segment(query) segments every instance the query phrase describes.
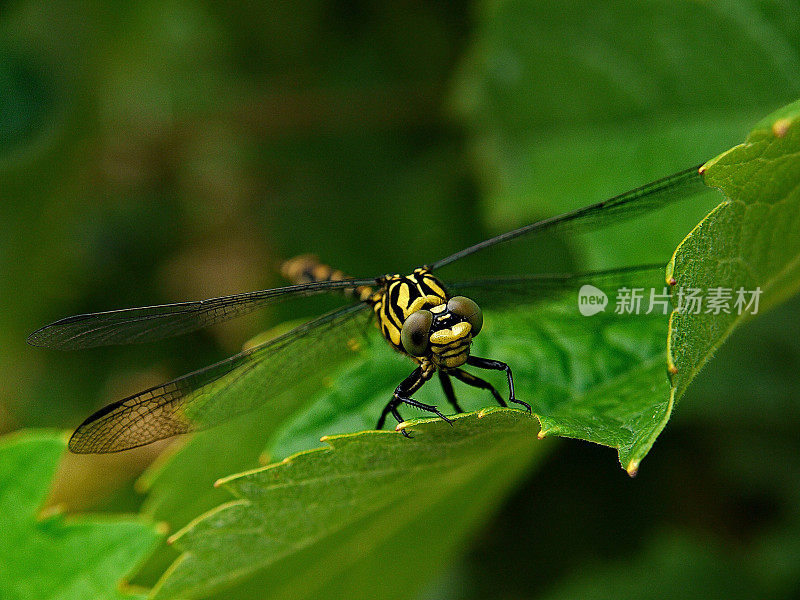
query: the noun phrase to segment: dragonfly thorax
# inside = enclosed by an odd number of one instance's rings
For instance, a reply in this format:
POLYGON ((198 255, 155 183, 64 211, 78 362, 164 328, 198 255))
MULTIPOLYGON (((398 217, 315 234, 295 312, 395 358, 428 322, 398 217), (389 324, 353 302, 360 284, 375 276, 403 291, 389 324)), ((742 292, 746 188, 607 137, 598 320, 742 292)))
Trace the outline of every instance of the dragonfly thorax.
POLYGON ((382 278, 382 287, 368 300, 373 306, 377 319, 377 324, 386 340, 399 351, 405 352, 401 337, 402 328, 409 316, 420 310, 427 310, 446 303, 448 296, 443 284, 425 268, 419 268, 409 275, 389 275, 382 278))
POLYGON ((445 369, 458 367, 464 364, 469 356, 470 345, 482 326, 482 313, 476 303, 462 296, 449 297, 442 283, 425 268, 419 268, 407 276, 396 275, 386 276, 383 280, 384 287, 371 297, 378 320, 378 325, 387 341, 400 351, 417 358, 428 358, 436 367, 445 369))

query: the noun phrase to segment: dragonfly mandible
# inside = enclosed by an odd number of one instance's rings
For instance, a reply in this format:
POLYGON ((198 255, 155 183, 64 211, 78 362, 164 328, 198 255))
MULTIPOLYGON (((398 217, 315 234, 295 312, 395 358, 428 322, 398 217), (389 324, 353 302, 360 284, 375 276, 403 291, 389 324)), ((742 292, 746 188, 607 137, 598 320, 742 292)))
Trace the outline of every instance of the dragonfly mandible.
POLYGON ((472 341, 482 330, 483 318, 480 306, 468 297, 454 292, 487 289, 500 293, 522 289, 542 292, 599 273, 536 275, 443 283, 435 274, 439 269, 475 253, 522 237, 564 228, 587 230, 650 212, 707 189, 696 166, 611 198, 498 235, 423 266, 406 275, 385 275, 369 278, 350 278, 306 255, 286 262, 282 271, 295 285, 196 301, 76 315, 56 321, 33 332, 27 340, 33 345, 65 350, 148 342, 183 334, 241 315, 282 299, 342 291, 356 301, 321 316, 272 339, 216 363, 108 405, 88 417, 73 433, 68 446, 74 453, 106 453, 123 451, 177 435, 211 427, 254 409, 296 381, 298 374, 346 345, 368 320, 374 320, 389 345, 418 363, 410 375, 398 385, 379 417, 377 428, 382 428, 389 413, 400 423, 404 422, 398 408, 407 404, 450 421, 436 406, 415 401, 412 395, 437 373, 445 396, 456 411, 461 412, 449 377, 488 391, 502 407, 508 404, 495 387, 462 367, 504 371, 508 377, 509 401, 530 411, 530 405, 515 397, 511 366, 494 358, 481 358, 469 354, 472 341), (264 377, 258 393, 241 384, 245 375, 264 377), (225 403, 219 401, 221 391, 225 391, 225 403))

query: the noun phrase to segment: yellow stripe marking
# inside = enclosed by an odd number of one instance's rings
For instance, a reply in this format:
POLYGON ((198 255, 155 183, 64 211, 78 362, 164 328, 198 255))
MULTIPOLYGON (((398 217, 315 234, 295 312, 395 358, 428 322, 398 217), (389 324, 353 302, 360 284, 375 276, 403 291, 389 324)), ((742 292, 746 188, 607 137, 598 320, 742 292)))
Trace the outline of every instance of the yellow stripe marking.
POLYGON ((400 330, 393 326, 392 326, 388 328, 389 330, 389 336, 392 343, 396 346, 400 347, 400 330))
POLYGON ((424 280, 438 296, 443 297, 445 296, 445 292, 437 283, 434 279, 430 277, 426 277, 424 280))
POLYGON ((408 285, 404 284, 400 284, 397 303, 400 308, 405 312, 406 307, 408 307, 410 298, 408 285))

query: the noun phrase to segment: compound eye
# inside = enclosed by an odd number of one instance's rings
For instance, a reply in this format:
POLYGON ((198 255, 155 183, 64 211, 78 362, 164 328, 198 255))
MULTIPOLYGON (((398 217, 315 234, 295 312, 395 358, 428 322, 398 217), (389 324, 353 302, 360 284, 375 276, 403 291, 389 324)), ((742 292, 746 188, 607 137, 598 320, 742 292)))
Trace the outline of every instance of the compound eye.
POLYGON ((483 324, 483 316, 480 307, 472 300, 463 296, 455 296, 450 298, 447 304, 448 311, 464 318, 471 326, 471 334, 474 338, 480 331, 483 324))
POLYGON ((430 329, 433 319, 433 314, 427 310, 418 310, 410 315, 404 322, 401 332, 401 341, 404 348, 410 355, 420 357, 425 355, 428 350, 430 329))

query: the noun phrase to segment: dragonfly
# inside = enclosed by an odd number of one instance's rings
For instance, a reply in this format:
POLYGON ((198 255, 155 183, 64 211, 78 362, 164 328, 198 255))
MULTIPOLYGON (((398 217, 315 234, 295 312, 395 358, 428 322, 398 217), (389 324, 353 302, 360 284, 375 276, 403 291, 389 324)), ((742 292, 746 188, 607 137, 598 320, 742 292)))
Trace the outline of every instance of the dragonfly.
POLYGON ((411 406, 453 423, 437 406, 416 401, 412 395, 437 374, 446 399, 456 412, 463 412, 455 395, 451 377, 489 393, 500 406, 514 405, 530 412, 530 405, 515 395, 512 367, 496 358, 476 357, 470 352, 473 339, 483 331, 483 311, 473 298, 490 293, 513 302, 518 292, 544 297, 553 289, 563 289, 581 279, 605 272, 577 274, 544 274, 444 282, 436 275, 440 269, 491 247, 550 231, 585 231, 648 213, 707 189, 699 167, 692 167, 608 199, 503 233, 415 269, 412 273, 353 279, 307 255, 287 261, 281 270, 293 285, 202 300, 82 314, 61 319, 34 331, 27 339, 31 345, 66 350, 150 342, 195 331, 288 298, 336 292, 350 296, 352 302, 221 361, 107 405, 84 420, 72 435, 68 446, 73 453, 109 453, 122 451, 217 425, 255 409, 299 383, 305 375, 347 353, 355 338, 374 322, 390 347, 410 358, 417 366, 395 389, 378 418, 376 429, 382 429, 389 414, 398 422, 398 431, 409 437, 399 408, 411 406), (507 379, 508 403, 493 385, 474 374, 472 370, 503 371, 507 379), (259 386, 252 386, 252 377, 259 377, 259 386))

